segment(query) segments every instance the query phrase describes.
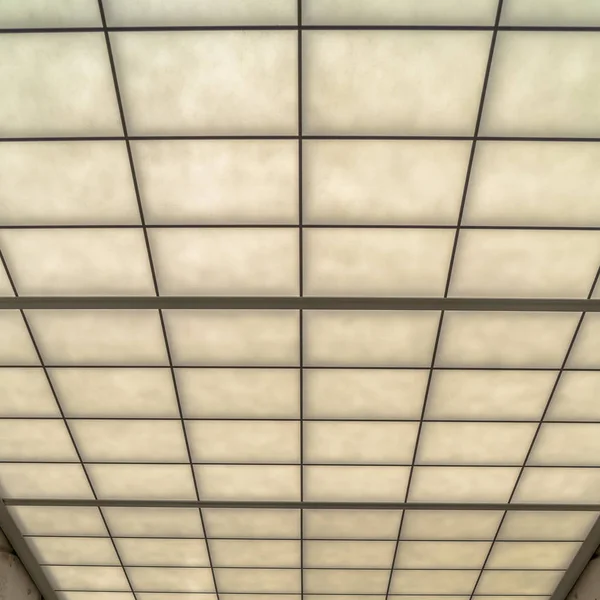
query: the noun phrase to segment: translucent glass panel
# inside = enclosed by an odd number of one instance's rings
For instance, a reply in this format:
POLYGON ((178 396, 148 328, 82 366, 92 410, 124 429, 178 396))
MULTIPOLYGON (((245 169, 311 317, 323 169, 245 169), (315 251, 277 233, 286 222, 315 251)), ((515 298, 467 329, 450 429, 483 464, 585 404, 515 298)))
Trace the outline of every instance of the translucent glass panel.
POLYGON ((210 0, 175 0, 166 5, 158 0, 135 0, 124 3, 114 0, 105 0, 107 19, 110 25, 126 26, 131 25, 139 26, 190 25, 292 25, 296 23, 296 0, 222 0, 216 4, 210 0))
POLYGON ((80 225, 91 224, 114 225, 121 224, 134 225, 140 223, 125 144, 117 141, 98 141, 93 143, 80 141, 41 143, 0 143, 0 215, 5 225, 80 225))
POLYGON ((297 105, 297 36, 291 31, 267 31, 239 32, 206 31, 202 32, 179 32, 176 36, 167 32, 136 33, 132 32, 111 34, 125 108, 130 117, 128 123, 132 133, 141 134, 232 134, 294 134, 296 129, 297 105), (192 69, 194 76, 188 77, 192 69))
POLYGON ((598 63, 596 59, 600 50, 600 44, 594 33, 574 32, 537 32, 533 36, 524 32, 502 32, 498 37, 482 126, 482 133, 486 135, 573 136, 580 137, 597 135, 600 128, 600 113, 596 99, 598 95, 598 63), (578 64, 578 77, 569 76, 574 61, 578 64))
POLYGON ((36 137, 41 135, 52 136, 93 135, 121 135, 122 131, 111 76, 110 66, 106 58, 106 46, 102 33, 40 33, 29 35, 1 36, 0 41, 0 54, 7 59, 0 71, 0 85, 4 91, 0 105, 0 131, 6 136, 36 137))
POLYGON ((388 135, 392 133, 466 135, 472 134, 490 41, 489 32, 373 31, 311 31, 303 33, 304 49, 304 77, 306 84, 304 103, 306 132, 313 134, 333 134, 388 135), (397 58, 402 56, 404 68, 398 68, 397 58))
POLYGON ((25 3, 14 0, 9 0, 1 4, 0 11, 0 27, 5 28, 18 28, 25 27, 29 28, 44 27, 72 27, 99 26, 101 22, 98 7, 93 0, 58 0, 52 3, 51 11, 46 0, 30 0, 25 3))
POLYGON ((396 24, 435 25, 445 24, 462 25, 485 25, 493 23, 496 6, 493 0, 446 1, 442 0, 375 0, 366 4, 358 0, 303 0, 304 10, 304 22, 310 24, 373 25, 392 25, 396 24))

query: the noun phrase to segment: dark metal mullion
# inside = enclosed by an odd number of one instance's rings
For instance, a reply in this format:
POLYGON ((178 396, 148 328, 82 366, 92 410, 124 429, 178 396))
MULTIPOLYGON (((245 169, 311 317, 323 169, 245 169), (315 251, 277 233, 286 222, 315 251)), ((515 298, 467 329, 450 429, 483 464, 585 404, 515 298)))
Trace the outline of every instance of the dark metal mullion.
MULTIPOLYGON (((376 543, 380 542, 393 543, 396 538, 319 538, 311 537, 304 540, 308 542, 372 542, 376 543)), ((578 543, 583 544, 587 540, 577 539, 516 539, 507 538, 498 541, 505 543, 552 543, 556 544, 567 543, 578 543)), ((413 538, 402 540, 407 542, 458 543, 484 543, 492 541, 491 537, 487 539, 467 539, 443 538, 433 539, 413 538)), ((23 534, 22 538, 55 538, 104 540, 107 536, 89 535, 43 534, 23 534)), ((212 536, 209 540, 220 541, 300 541, 301 538, 245 537, 224 537, 212 536)), ((120 535, 114 539, 157 540, 172 540, 176 541, 197 540, 202 540, 206 538, 200 537, 162 536, 144 536, 120 535)), ((563 571, 565 569, 557 569, 563 571)))
MULTIPOLYGON (((530 594, 486 594, 485 597, 497 597, 501 598, 508 597, 519 597, 537 598, 540 600, 546 600, 548 596, 538 594, 534 595, 530 594)), ((157 592, 150 592, 146 591, 141 593, 150 594, 164 594, 166 593, 175 595, 180 594, 208 595, 214 593, 205 591, 197 592, 179 591, 157 592)), ((283 595, 300 598, 298 592, 290 592, 280 591, 278 592, 260 592, 260 596, 279 596, 283 595)), ((432 594, 415 593, 410 594, 392 594, 391 597, 422 597, 431 598, 432 594)), ((312 593, 309 595, 312 599, 316 596, 340 596, 340 592, 323 592, 321 593, 312 593)), ((243 597, 249 595, 257 596, 257 592, 227 592, 231 596, 239 596, 243 597)), ((379 598, 381 594, 353 593, 352 596, 379 598)), ((92 593, 96 590, 82 589, 68 589, 60 591, 67 592, 83 592, 92 593)), ((463 598, 457 594, 435 594, 435 597, 463 598)), ((118 592, 122 593, 123 590, 107 590, 102 593, 113 593, 118 592)))
MULTIPOLYGON (((137 178, 134 160, 129 137, 124 108, 119 86, 117 72, 112 50, 109 32, 107 26, 102 0, 98 0, 98 3, 112 76, 129 162, 131 175, 144 236, 148 259, 155 293, 156 297, 160 295, 157 276, 152 254, 151 246, 146 225, 142 201, 137 178)), ((196 498, 200 501, 199 489, 195 471, 181 403, 164 317, 161 308, 158 312, 174 390, 182 432, 184 438, 190 472, 193 481, 196 498)), ((216 598, 219 600, 219 593, 209 545, 201 506, 199 504, 198 509, 200 522, 205 539, 208 560, 211 571, 216 598)))
MULTIPOLYGON (((86 479, 93 497, 97 501, 98 497, 91 479, 63 410, 61 403, 34 335, 24 311, 21 308, 20 313, 24 324, 52 395, 64 426, 72 444, 78 460, 77 464, 79 464, 86 479)), ((32 575, 32 579, 39 580, 41 589, 52 588, 44 574, 30 558, 34 555, 22 550, 17 544, 16 548, 22 551, 19 555, 25 567, 32 575)), ((116 556, 131 592, 136 600, 137 598, 114 539, 101 507, 98 506, 98 511, 110 540, 116 556)), ((0 261, 3 266, 15 297, 19 295, 18 291, 5 259, 0 249, 0 261)), ((57 596, 54 594, 46 596, 45 600, 52 600, 57 596)), ((10 532, 10 524, 12 520, 9 516, 5 523, 8 527, 10 532)), ((14 536, 14 541, 18 544, 18 539, 14 536)))
MULTIPOLYGON (((304 293, 304 257, 303 220, 303 36, 302 31, 303 21, 302 12, 303 0, 297 0, 297 31, 297 96, 298 174, 298 296, 303 297, 304 293)), ((302 308, 299 312, 299 424, 300 449, 300 501, 304 502, 304 314, 302 308)), ((305 586, 304 573, 305 550, 304 543, 304 511, 301 507, 299 511, 300 543, 300 600, 304 599, 304 590, 305 586)))
POLYGON ((330 31, 492 31, 496 29, 500 31, 535 32, 600 32, 600 26, 566 26, 550 25, 546 26, 518 25, 503 25, 496 27, 488 25, 455 25, 411 24, 373 25, 335 24, 289 25, 231 25, 159 25, 147 26, 140 25, 98 27, 94 26, 58 27, 34 27, 0 28, 0 35, 33 34, 64 33, 100 33, 104 31, 111 32, 147 32, 164 31, 169 32, 198 31, 293 31, 298 29, 303 30, 330 31))
MULTIPOLYGON (((586 143, 595 143, 600 142, 600 137, 551 137, 529 136, 470 136, 448 135, 411 135, 395 134, 383 135, 364 135, 342 134, 330 135, 320 134, 303 134, 302 140, 323 140, 356 141, 374 140, 385 141, 484 141, 507 142, 534 142, 567 143, 579 142, 586 143)), ((273 135, 198 135, 131 135, 126 137, 122 136, 48 136, 12 137, 0 137, 0 143, 55 142, 71 142, 116 141, 146 141, 225 140, 298 140, 300 136, 291 134, 273 135)))
MULTIPOLYGON (((352 223, 347 224, 331 223, 315 223, 311 224, 300 224, 300 229, 325 229, 372 230, 455 230, 455 225, 394 223, 389 224, 377 223, 368 224, 352 223)), ((194 230, 213 229, 297 229, 299 224, 288 223, 170 223, 168 224, 146 224, 145 229, 190 229, 194 230)), ((129 224, 42 224, 38 225, 26 224, 0 224, 0 230, 124 230, 136 230, 143 229, 141 225, 129 224)), ((584 225, 485 225, 462 225, 461 229, 465 230, 486 231, 536 231, 600 231, 600 226, 584 225)))
MULTIPOLYGON (((476 119, 460 205, 444 293, 444 299, 448 298, 464 210, 468 193, 470 178, 476 150, 476 146, 483 114, 486 96, 502 9, 503 0, 498 0, 495 18, 486 67, 484 75, 476 119)), ((441 310, 427 381, 411 465, 406 488, 405 501, 408 501, 413 476, 428 402, 443 324, 445 311, 441 310)), ((390 569, 390 573, 386 593, 386 600, 389 598, 398 551, 402 536, 402 530, 405 512, 403 512, 400 520, 395 548, 390 569)))
MULTIPOLYGON (((580 317, 571 339, 568 347, 545 406, 539 420, 525 457, 523 461, 509 498, 508 503, 512 502, 528 462, 530 456, 534 448, 542 426, 545 422, 545 417, 550 407, 555 394, 584 320, 586 314, 584 311, 580 317)), ((476 581, 472 592, 470 598, 472 600, 482 575, 493 550, 503 524, 508 512, 505 511, 500 521, 495 535, 481 569, 479 576, 476 581)), ((588 295, 589 299, 593 294, 600 275, 600 267, 599 267, 593 280, 588 295)), ((578 562, 574 560, 569 568, 566 572, 565 576, 569 581, 571 567, 575 570, 579 570, 579 574, 583 568, 578 562)), ((563 600, 570 589, 564 589, 566 586, 559 585, 558 590, 565 593, 563 597, 559 599, 556 590, 552 597, 552 600, 563 600)), ((600 525, 596 524, 593 533, 600 544, 600 530, 599 532, 600 525)))
MULTIPOLYGON (((412 463, 371 463, 349 462, 345 463, 339 462, 310 462, 303 465, 309 467, 315 466, 322 467, 351 467, 400 468, 410 467, 412 463)), ((492 469, 519 468, 521 464, 505 464, 459 463, 428 463, 415 465, 418 468, 479 468, 492 469)), ((224 461, 218 462, 212 461, 194 461, 192 465, 205 466, 269 466, 300 467, 300 462, 274 462, 270 461, 260 462, 224 461)), ((120 461, 88 460, 82 463, 88 465, 109 465, 113 466, 128 465, 146 466, 150 465, 179 466, 189 465, 189 462, 141 461, 124 460, 120 461)), ((542 469, 587 469, 600 470, 600 464, 541 464, 534 467, 542 469)), ((56 465, 79 464, 79 461, 41 460, 10 460, 2 459, 0 464, 51 464, 56 465)), ((36 419, 22 419, 29 421, 36 419)))
MULTIPOLYGON (((217 565, 215 569, 229 570, 234 569, 246 570, 287 571, 301 571, 300 567, 251 565, 217 565)), ((334 566, 330 567, 310 566, 305 569, 311 571, 387 571, 389 567, 359 566, 334 566)), ((128 564, 126 568, 149 568, 172 569, 209 569, 209 566, 182 564, 128 564)), ((438 566, 440 567, 398 568, 394 571, 470 571, 479 572, 479 567, 456 567, 438 566)), ((119 567, 115 564, 73 563, 39 563, 44 567, 71 567, 102 568, 119 567)), ((516 571, 537 572, 564 572, 564 569, 556 568, 498 568, 488 570, 492 572, 512 572, 516 571)))

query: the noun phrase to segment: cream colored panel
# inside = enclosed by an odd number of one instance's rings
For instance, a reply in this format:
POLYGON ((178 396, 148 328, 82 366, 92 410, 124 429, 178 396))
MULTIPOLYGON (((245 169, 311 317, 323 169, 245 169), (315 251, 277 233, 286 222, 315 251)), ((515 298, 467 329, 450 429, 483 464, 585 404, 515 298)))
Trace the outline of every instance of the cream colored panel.
POLYGON ((354 510, 324 510, 305 510, 304 517, 304 535, 306 539, 314 538, 355 539, 365 538, 370 539, 397 540, 398 532, 402 511, 394 510, 370 510, 366 509, 354 510))
POLYGON ((188 462, 188 457, 181 423, 177 420, 168 421, 152 420, 109 420, 70 420, 69 424, 84 462, 188 462))
POLYGON ((524 25, 543 26, 547 25, 568 26, 590 26, 600 24, 600 5, 594 0, 571 0, 567 3, 560 0, 510 0, 503 6, 502 24, 513 25, 524 25))
POLYGON ((37 538, 27 538, 27 542, 40 564, 71 565, 119 565, 119 561, 112 544, 108 538, 96 538, 92 539, 61 537, 41 537, 37 538))
POLYGON ((271 463, 298 463, 300 459, 300 427, 298 422, 254 421, 211 421, 188 421, 186 427, 193 460, 199 463, 205 462, 248 463, 260 462, 271 463))
POLYGON ((3 463, 0 467, 0 486, 3 498, 17 498, 92 499, 93 496, 82 468, 79 464, 3 463))
POLYGON ((18 290, 24 295, 89 295, 93 296, 114 295, 155 295, 149 262, 142 230, 112 229, 30 230, 5 230, 0 232, 0 239, 7 262, 11 265, 11 271, 18 290))
POLYGON ((399 544, 394 568, 411 569, 427 569, 432 568, 443 569, 447 568, 460 569, 479 569, 484 564, 491 542, 459 542, 437 541, 433 542, 423 541, 404 541, 399 544))
POLYGON ((3 461, 73 461, 77 462, 78 458, 66 427, 60 418, 55 420, 43 419, 0 419, 0 456, 3 461))
POLYGON ((404 500, 410 467, 375 466, 309 466, 304 468, 304 499, 311 501, 381 501, 398 502, 404 500))
POLYGON ((490 540, 494 538, 503 513, 498 511, 460 511, 429 510, 425 511, 407 511, 404 518, 402 529, 402 539, 409 540, 451 540, 455 539, 470 540, 490 540))
POLYGON ((306 369, 304 373, 304 416, 313 419, 366 419, 370 418, 389 419, 419 419, 428 377, 427 370, 347 370, 306 369))
MULTIPOLYGON (((105 592, 95 591, 91 597, 91 600, 137 600, 148 600, 148 598, 144 598, 143 595, 138 594, 134 597, 131 592, 105 592)), ((90 600, 90 592, 63 591, 61 592, 57 592, 60 600, 90 600)), ((160 595, 156 595, 152 600, 202 600, 191 598, 161 598, 160 595)), ((209 600, 207 597, 203 600, 209 600)))
POLYGON ((0 37, 0 55, 4 60, 0 70, 0 87, 3 91, 0 101, 0 131, 3 136, 28 137, 44 136, 109 135, 122 135, 122 131, 103 33, 74 33, 41 33, 33 35, 4 35, 0 37))
POLYGON ((204 537, 199 512, 196 508, 143 508, 112 507, 102 509, 113 536, 118 537, 133 537, 180 538, 195 537, 200 538, 204 537))
POLYGON ((21 314, 16 310, 2 310, 0 313, 0 364, 14 364, 33 365, 40 364, 21 314))
POLYGON ((136 172, 144 201, 146 222, 153 224, 233 223, 238 224, 290 224, 298 222, 298 144, 292 140, 217 140, 205 141, 191 140, 137 141, 133 144, 136 161, 136 172))
POLYGON ((178 417, 178 412, 170 369, 140 369, 118 368, 110 369, 60 368, 50 370, 53 385, 60 399, 62 408, 67 417, 178 417))
POLYGON ((334 541, 305 541, 304 546, 305 557, 304 562, 304 568, 361 568, 365 569, 372 568, 390 568, 390 561, 394 554, 395 548, 395 541, 360 541, 336 540, 334 541))
POLYGON ((367 312, 349 311, 307 311, 304 315, 304 366, 429 366, 439 319, 439 313, 419 311, 371 311, 367 312))
POLYGON ((454 233, 449 230, 397 229, 309 229, 304 231, 304 265, 306 294, 320 296, 437 296, 444 294, 454 233))
POLYGON ((303 207, 305 224, 440 224, 456 225, 470 146, 467 142, 389 141, 365 140, 308 140, 303 143, 303 160, 304 190, 303 207))
POLYGON ((344 422, 306 422, 303 429, 304 463, 329 463, 340 464, 349 463, 386 464, 403 463, 411 465, 418 429, 418 423, 344 422))
POLYGON ((521 465, 525 459, 537 427, 536 423, 425 423, 422 428, 417 458, 417 464, 476 464, 521 465))
POLYGON ((202 511, 209 537, 225 538, 300 538, 300 511, 284 509, 273 510, 265 509, 217 509, 207 508, 202 511))
POLYGON ((103 537, 108 535, 98 509, 94 507, 77 507, 55 506, 42 507, 38 506, 15 506, 7 508, 22 534, 48 536, 94 536, 103 537))
POLYGON ((146 567, 128 567, 127 572, 134 589, 142 591, 147 590, 155 591, 186 592, 210 592, 214 591, 214 583, 210 568, 168 568, 146 567))
POLYGON ((440 343, 437 354, 437 366, 520 367, 560 367, 575 330, 579 317, 577 313, 461 312, 446 312, 440 343))
POLYGON ((296 0, 220 0, 216 3, 212 0, 171 0, 166 4, 160 0, 129 0, 125 2, 118 0, 104 0, 109 24, 122 26, 211 25, 296 25, 296 0))
POLYGON ((200 496, 202 500, 297 501, 300 497, 300 478, 299 467, 293 466, 267 465, 207 465, 199 466, 194 467, 198 483, 200 496))
POLYGON ((526 231, 504 230, 465 230, 460 235, 450 291, 450 295, 462 297, 543 297, 584 298, 588 296, 600 261, 600 232, 590 231, 526 231))
POLYGON ((301 586, 299 569, 219 569, 215 569, 218 592, 233 593, 263 593, 267 594, 280 592, 287 593, 299 593, 301 586))
POLYGON ((154 229, 149 232, 161 293, 165 295, 273 295, 277 296, 298 295, 298 232, 293 229, 178 229, 154 229))
POLYGON ((600 403, 598 399, 600 395, 600 372, 563 372, 546 417, 546 421, 559 420, 591 420, 600 421, 600 403))
POLYGON ((528 463, 532 465, 573 465, 600 466, 600 424, 563 424, 543 423, 528 463))
POLYGON ((581 226, 600 225, 600 205, 596 200, 600 191, 600 174, 596 165, 600 163, 600 149, 596 144, 535 142, 493 142, 479 141, 469 184, 469 193, 463 218, 463 224, 498 226, 505 225, 530 226, 581 226))
POLYGON ((298 370, 286 369, 209 369, 178 369, 176 373, 179 391, 184 415, 189 418, 263 418, 267 419, 288 418, 299 418, 299 398, 300 378, 298 370))
POLYGON ((600 130, 600 41, 594 32, 541 32, 532 35, 524 32, 501 32, 498 36, 483 117, 481 135, 563 136, 572 137, 597 136, 600 130))
POLYGON ((15 295, 14 291, 5 269, 3 265, 0 265, 0 296, 4 297, 7 296, 14 297, 15 295))
MULTIPOLYGON (((137 600, 217 600, 216 594, 208 593, 207 592, 195 594, 195 593, 176 592, 170 593, 162 593, 150 592, 146 593, 142 592, 136 592, 136 596, 137 600)), ((219 600, 224 600, 223 595, 219 594, 219 600)), ((110 597, 105 600, 112 600, 110 597)), ((101 600, 105 599, 97 599, 101 600)))
POLYGON ((292 134, 296 132, 297 109, 297 39, 294 31, 171 31, 112 33, 111 38, 130 134, 258 134, 292 134))
POLYGON ((410 489, 409 501, 423 502, 507 502, 510 496, 519 472, 519 467, 416 467, 414 471, 410 489))
POLYGON ((147 365, 163 365, 167 364, 164 340, 157 311, 117 310, 81 310, 73 311, 57 310, 37 310, 27 311, 27 316, 41 352, 47 364, 60 365, 74 364, 79 365, 109 364, 124 365, 138 364, 147 365))
POLYGON ((596 368, 600 367, 600 314, 592 313, 587 313, 584 318, 576 340, 570 353, 567 367, 572 368, 596 368))
POLYGON ((506 515, 497 539, 504 540, 578 540, 583 541, 598 517, 597 513, 573 511, 565 512, 549 512, 509 511, 506 515))
POLYGON ((475 590, 477 594, 504 594, 545 595, 552 594, 563 575, 562 571, 484 571, 475 590))
POLYGON ((303 20, 305 24, 380 25, 406 24, 425 25, 493 25, 496 6, 494 0, 371 0, 367 2, 360 0, 304 0, 304 11, 303 20))
POLYGON ((61 417, 57 405, 43 370, 34 368, 21 369, 17 368, 0 368, 0 415, 10 417, 61 417))
POLYGON ((496 542, 486 565, 487 569, 521 568, 526 569, 567 569, 581 545, 579 542, 496 542))
POLYGON ((99 498, 137 500, 146 499, 155 500, 159 499, 174 500, 195 500, 196 496, 190 466, 183 465, 154 464, 150 465, 138 464, 89 464, 87 470, 99 498), (167 480, 169 485, 164 485, 167 480))
POLYGON ((304 591, 310 594, 325 593, 360 594, 370 594, 385 593, 386 588, 390 573, 386 570, 324 570, 306 569, 304 573, 304 591))
POLYGON ((522 502, 569 503, 579 504, 584 503, 596 503, 600 501, 600 470, 587 468, 570 468, 528 467, 524 471, 513 499, 515 503, 522 502))
POLYGON ((490 43, 490 32, 388 31, 311 31, 303 33, 305 94, 304 105, 304 133, 401 134, 472 135, 490 43))
POLYGON ((114 539, 124 565, 200 567, 208 567, 210 563, 205 540, 157 539, 130 539, 114 539))
POLYGON ((97 591, 109 589, 115 591, 126 591, 130 590, 128 582, 122 567, 97 567, 75 566, 51 566, 43 568, 55 590, 66 589, 97 591))
POLYGON ((543 412, 556 378, 556 372, 516 371, 471 371, 439 370, 434 372, 427 403, 426 419, 510 420, 538 420, 543 412))
POLYGON ((0 6, 0 24, 1 28, 70 27, 88 27, 101 26, 101 22, 98 7, 93 0, 54 0, 50 3, 46 0, 4 0, 0 6))
POLYGON ((4 143, 0 144, 0 216, 4 224, 47 225, 102 224, 140 224, 139 213, 132 183, 130 167, 124 142, 106 141, 80 142, 4 143))
POLYGON ((174 364, 183 365, 197 364, 204 365, 245 365, 258 366, 262 365, 291 366, 298 364, 298 348, 299 332, 298 313, 293 311, 276 311, 179 310, 164 312, 174 364))
POLYGON ((211 540, 210 544, 212 563, 214 567, 255 567, 300 568, 301 562, 301 546, 300 541, 272 540, 211 540))
POLYGON ((407 570, 405 571, 394 571, 390 591, 393 593, 436 594, 471 594, 480 570, 441 570, 433 571, 407 570))

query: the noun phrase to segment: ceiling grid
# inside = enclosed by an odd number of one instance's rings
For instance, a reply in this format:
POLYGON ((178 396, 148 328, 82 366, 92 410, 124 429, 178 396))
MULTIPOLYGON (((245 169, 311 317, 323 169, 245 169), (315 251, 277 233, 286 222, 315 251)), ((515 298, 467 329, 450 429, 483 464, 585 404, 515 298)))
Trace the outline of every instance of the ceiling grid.
POLYGON ((41 0, 0 2, 0 418, 0 524, 48 600, 563 600, 600 541, 600 301, 598 281, 600 270, 600 6, 586 0, 358 0, 41 0))

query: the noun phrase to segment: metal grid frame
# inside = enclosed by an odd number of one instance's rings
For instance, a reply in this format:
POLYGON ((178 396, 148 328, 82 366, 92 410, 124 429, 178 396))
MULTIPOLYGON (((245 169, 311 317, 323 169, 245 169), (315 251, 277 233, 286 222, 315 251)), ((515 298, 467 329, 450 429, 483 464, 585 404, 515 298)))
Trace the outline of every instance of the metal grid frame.
MULTIPOLYGON (((68 141, 125 141, 131 173, 140 217, 141 225, 103 225, 39 226, 1 225, 0 229, 78 229, 115 228, 142 229, 144 236, 156 296, 139 298, 59 298, 25 298, 19 296, 4 257, 0 256, 15 294, 15 298, 0 298, 0 309, 19 309, 21 314, 65 426, 74 446, 79 460, 75 462, 63 462, 59 464, 80 464, 94 496, 93 500, 6 499, 0 502, 0 524, 46 600, 54 600, 56 596, 26 543, 25 538, 35 536, 21 535, 6 507, 11 506, 94 506, 99 508, 99 512, 133 596, 137 597, 101 508, 113 506, 148 507, 193 507, 198 509, 202 531, 206 541, 209 565, 212 575, 217 600, 219 596, 217 581, 210 554, 209 539, 273 539, 269 538, 222 538, 206 537, 202 508, 294 508, 299 510, 301 538, 293 538, 301 543, 301 584, 299 598, 304 597, 304 540, 304 510, 317 509, 345 509, 408 510, 489 510, 504 511, 493 540, 468 540, 473 541, 491 541, 491 545, 481 569, 472 569, 480 573, 470 595, 472 599, 504 520, 509 511, 600 511, 600 504, 575 505, 567 504, 515 504, 510 502, 514 494, 562 374, 567 371, 600 371, 600 369, 567 369, 566 364, 586 312, 600 312, 600 300, 591 299, 592 294, 600 273, 599 269, 587 299, 573 300, 483 299, 447 298, 460 230, 467 229, 571 230, 600 230, 600 227, 571 226, 567 227, 553 226, 544 227, 526 226, 475 226, 462 224, 462 217, 467 197, 471 170, 478 141, 529 141, 552 142, 599 142, 600 138, 499 136, 479 136, 479 127, 484 108, 486 91, 491 68, 495 44, 498 32, 511 31, 600 32, 600 27, 552 27, 504 26, 500 23, 503 0, 498 1, 495 23, 491 26, 456 26, 404 25, 382 26, 314 25, 304 25, 302 19, 302 0, 297 1, 297 24, 276 26, 174 26, 142 27, 115 27, 107 25, 102 0, 97 0, 103 27, 45 28, 22 28, 0 29, 0 34, 69 33, 103 33, 105 39, 123 132, 123 136, 9 137, 0 138, 0 143, 68 141), (298 309, 300 317, 300 362, 298 367, 279 367, 300 369, 299 419, 267 419, 275 421, 300 421, 300 463, 271 463, 280 465, 291 464, 300 468, 300 502, 201 502, 193 464, 240 464, 236 463, 193 463, 185 425, 185 420, 211 420, 210 418, 194 419, 184 418, 175 375, 176 366, 172 361, 167 331, 162 313, 162 309, 194 308, 199 309, 219 308, 298 309), (407 421, 419 422, 419 426, 412 460, 410 464, 390 464, 385 466, 410 466, 410 472, 404 502, 392 503, 343 503, 305 502, 304 497, 303 473, 305 466, 330 463, 305 463, 304 458, 304 446, 303 425, 305 421, 328 421, 355 422, 349 419, 312 419, 304 417, 303 380, 303 311, 312 309, 329 310, 441 310, 430 367, 415 367, 415 371, 428 369, 428 378, 420 419, 360 419, 364 421, 386 422, 407 421), (453 503, 414 503, 408 502, 412 474, 415 466, 422 426, 426 422, 474 422, 470 420, 442 419, 425 419, 426 404, 433 375, 437 370, 454 370, 450 368, 441 369, 435 366, 437 349, 443 324, 444 314, 446 310, 535 311, 569 311, 582 313, 562 364, 558 369, 544 368, 540 369, 498 368, 455 368, 459 370, 536 370, 557 372, 555 382, 541 417, 536 420, 522 421, 476 420, 475 422, 511 423, 520 422, 537 422, 537 428, 515 483, 508 503, 501 504, 453 503), (178 408, 179 416, 160 420, 175 420, 181 422, 189 462, 172 464, 185 464, 190 466, 197 501, 174 502, 164 501, 114 501, 98 499, 86 470, 86 463, 81 456, 69 427, 68 420, 63 411, 47 369, 56 367, 44 363, 24 311, 37 308, 68 309, 91 308, 117 308, 158 309, 169 364, 162 367, 151 366, 147 368, 169 368, 171 375, 178 408), (370 30, 425 31, 491 31, 492 35, 475 128, 472 136, 414 136, 392 135, 388 136, 350 135, 303 135, 302 120, 302 32, 311 30, 370 30), (231 30, 297 31, 298 37, 298 135, 267 135, 237 136, 233 135, 209 136, 196 135, 184 136, 133 136, 128 133, 111 46, 109 33, 123 31, 226 31, 231 30), (304 140, 434 140, 471 141, 471 148, 463 190, 457 224, 453 225, 345 225, 327 224, 307 225, 303 224, 302 202, 303 198, 302 152, 304 140), (299 191, 299 224, 275 225, 271 224, 259 225, 214 224, 208 225, 149 225, 145 223, 142 199, 140 194, 130 142, 138 140, 239 140, 243 139, 262 140, 297 140, 298 144, 299 191), (416 229, 455 229, 454 242, 443 298, 316 298, 303 296, 302 228, 333 228, 338 227, 348 228, 393 229, 407 228, 416 229), (162 228, 234 228, 238 227, 249 228, 299 228, 299 297, 289 298, 217 298, 213 297, 199 298, 160 297, 147 229, 162 228)), ((600 542, 600 518, 587 537, 554 593, 551 600, 563 600, 600 542)), ((401 517, 397 538, 384 541, 396 541, 391 567, 378 569, 344 568, 344 570, 381 570, 390 572, 386 595, 386 600, 391 596, 424 596, 429 594, 391 594, 390 590, 393 572, 397 570, 439 570, 435 569, 394 569, 399 544, 402 538, 402 527, 405 511, 401 517)), ((221 420, 251 421, 264 419, 214 419, 221 420)), ((37 366, 14 365, 24 368, 41 368, 37 366)), ((313 540, 322 539, 328 541, 336 541, 331 538, 309 538, 313 540)), ((114 365, 118 367, 131 368, 135 365, 114 365)), ((354 596, 369 596, 373 594, 358 593, 354 596)), ((252 592, 230 594, 244 596, 252 592)), ((436 594, 451 597, 457 594, 436 594)), ((332 367, 340 369, 349 369, 354 367, 332 367)), ((517 594, 502 594, 502 596, 517 596, 517 594)), ((378 367, 359 367, 364 370, 378 367)), ((97 368, 111 368, 108 364, 97 368)), ((185 368, 204 368, 198 365, 190 367, 185 368)), ((402 367, 384 367, 393 370, 402 367)), ((265 465, 270 463, 243 463, 265 465)), ((324 596, 337 594, 323 592, 324 596)), ((242 567, 216 567, 221 569, 242 567)), ((200 594, 213 594, 213 592, 200 592, 200 594)), ((94 536, 68 536, 73 537, 98 537, 94 536)), ((472 570, 468 569, 442 569, 447 570, 472 570)), ((528 570, 524 569, 499 569, 504 570, 528 570)), ((329 568, 316 568, 316 570, 326 570, 329 568)), ((211 364, 209 368, 220 368, 211 364)), ((133 420, 154 420, 137 418, 133 420)), ((538 571, 551 569, 532 569, 538 571)), ((262 592, 267 595, 276 593, 262 592)), ((572 424, 578 421, 567 421, 572 424)), ((164 539, 179 539, 171 537, 164 539)))

